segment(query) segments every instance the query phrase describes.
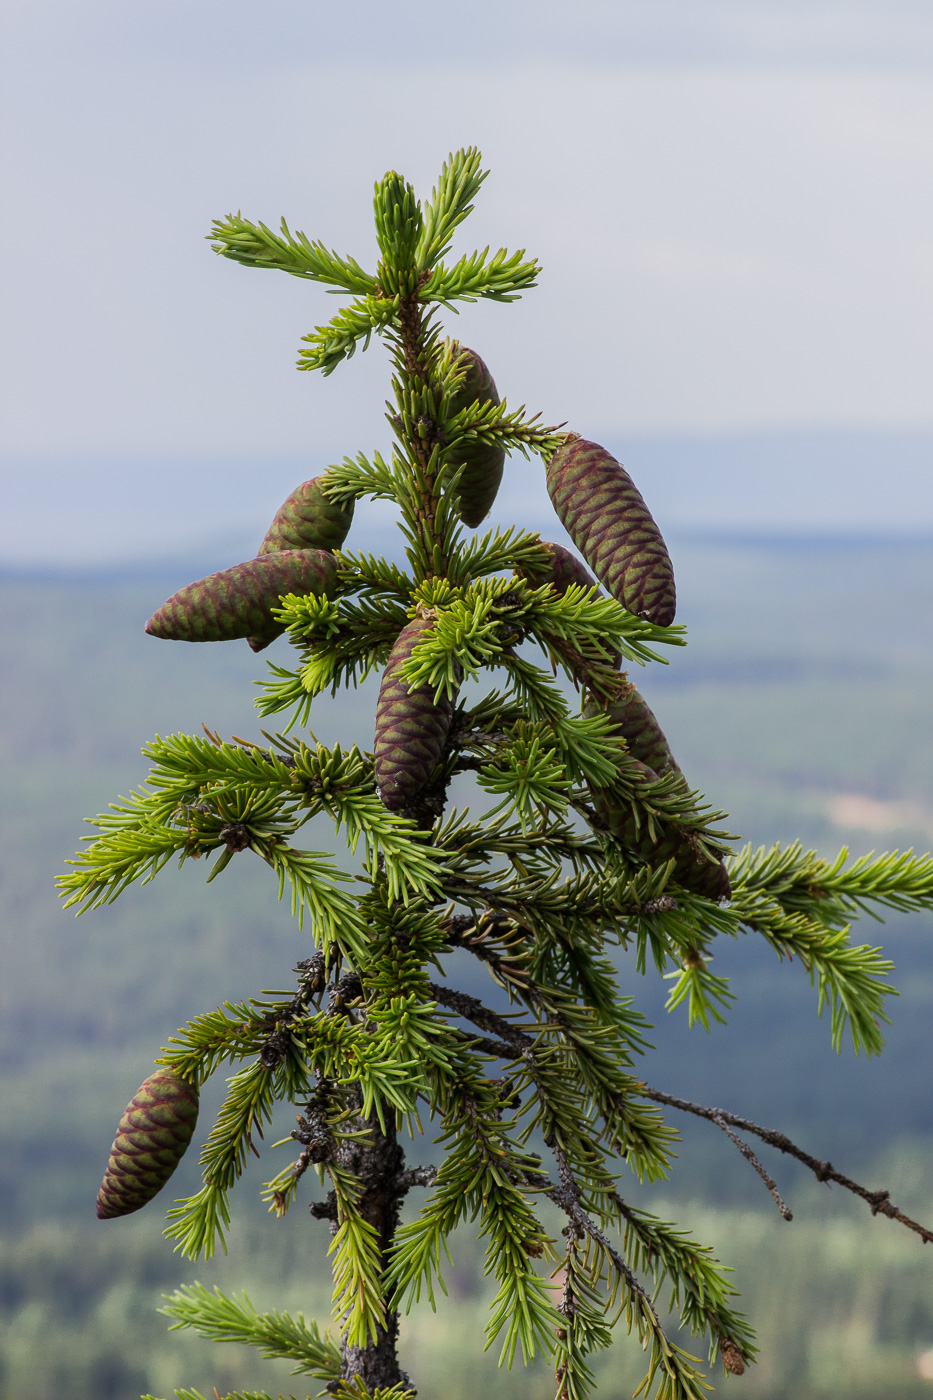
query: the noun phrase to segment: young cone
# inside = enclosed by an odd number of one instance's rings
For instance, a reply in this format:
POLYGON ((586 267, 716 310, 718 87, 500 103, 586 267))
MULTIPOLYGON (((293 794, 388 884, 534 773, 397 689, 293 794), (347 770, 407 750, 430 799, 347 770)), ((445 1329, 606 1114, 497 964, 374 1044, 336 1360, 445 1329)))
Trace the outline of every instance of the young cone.
POLYGON ((312 549, 332 551, 339 548, 344 543, 353 519, 354 504, 352 500, 346 505, 338 504, 328 498, 322 490, 326 474, 308 480, 294 490, 280 507, 264 537, 258 552, 260 556, 287 550, 312 549))
POLYGON ((210 575, 179 590, 159 608, 146 625, 146 632, 159 638, 196 642, 219 641, 247 638, 254 652, 263 649, 286 629, 270 612, 283 595, 293 593, 301 595, 312 593, 330 596, 336 583, 336 563, 331 554, 321 550, 287 550, 264 555, 210 575))
POLYGON ((411 690, 397 675, 399 666, 410 656, 415 646, 433 626, 433 619, 418 616, 403 628, 392 649, 381 686, 377 707, 374 749, 376 781, 382 802, 391 810, 400 810, 413 801, 428 783, 442 755, 453 716, 454 700, 444 696, 435 702, 433 686, 423 685, 411 690))
MULTIPOLYGON (((505 458, 504 449, 498 446, 472 442, 456 449, 455 466, 463 465, 458 487, 459 516, 469 528, 476 528, 489 513, 501 483, 505 458)), ((452 353, 466 359, 466 372, 460 387, 452 397, 449 408, 451 418, 475 402, 499 405, 500 399, 494 382, 485 362, 473 351, 452 342, 452 353)))
POLYGON ((162 1189, 185 1154, 197 1122, 199 1106, 198 1089, 171 1070, 164 1067, 148 1077, 137 1091, 121 1117, 97 1200, 97 1217, 103 1219, 126 1215, 142 1208, 162 1189))
POLYGON ((672 564, 660 532, 633 480, 617 460, 601 446, 581 438, 570 438, 551 458, 547 467, 547 487, 555 510, 576 545, 609 593, 631 612, 662 626, 674 621, 676 601, 672 564))

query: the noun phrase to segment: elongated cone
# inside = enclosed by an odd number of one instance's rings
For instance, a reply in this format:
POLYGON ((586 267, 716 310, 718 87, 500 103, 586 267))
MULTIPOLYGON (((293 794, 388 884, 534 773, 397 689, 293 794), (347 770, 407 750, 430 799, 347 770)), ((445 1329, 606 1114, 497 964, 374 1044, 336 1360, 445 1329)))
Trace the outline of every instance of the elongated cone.
POLYGON ((119 1124, 97 1200, 97 1216, 102 1219, 126 1215, 143 1207, 162 1189, 183 1157, 192 1137, 198 1118, 199 1098, 198 1089, 170 1069, 161 1068, 144 1081, 125 1110, 119 1124))
MULTIPOLYGON (((688 833, 672 827, 655 844, 644 825, 637 832, 631 812, 612 812, 608 794, 603 793, 593 799, 614 835, 638 855, 654 864, 676 857, 675 878, 687 888, 717 901, 731 897, 731 887, 723 860, 711 861, 688 833)), ((602 707, 590 700, 583 711, 589 715, 602 708, 625 738, 630 754, 643 767, 645 777, 677 773, 686 787, 686 781, 655 716, 635 686, 630 684, 618 698, 602 707)))
POLYGON ((325 550, 285 550, 264 555, 210 575, 179 590, 152 616, 146 626, 146 632, 160 638, 196 642, 231 640, 246 637, 254 651, 260 651, 285 630, 281 622, 272 616, 271 609, 288 593, 330 595, 335 587, 337 566, 333 556, 325 550))
POLYGON ((303 549, 336 550, 344 543, 352 522, 354 505, 352 499, 347 506, 340 505, 327 498, 322 489, 326 474, 308 480, 294 490, 278 510, 263 540, 258 552, 260 556, 287 550, 303 549))
MULTIPOLYGON (((504 448, 472 442, 457 449, 456 464, 464 463, 458 486, 458 512, 463 523, 472 528, 477 527, 487 515, 494 501, 502 479, 505 456, 504 448)), ((473 351, 454 342, 451 350, 467 358, 466 371, 460 387, 451 400, 449 410, 451 417, 475 402, 498 405, 500 400, 495 384, 484 361, 473 351)))
POLYGON ((663 538, 643 499, 627 471, 605 449, 580 437, 567 442, 552 456, 547 468, 547 487, 558 516, 586 560, 608 592, 628 610, 660 625, 669 625, 674 620, 676 600, 673 570, 663 538))
MULTIPOLYGON (((515 572, 537 588, 549 582, 559 594, 565 593, 572 584, 591 589, 597 583, 579 559, 564 547, 553 542, 539 541, 548 561, 539 568, 532 565, 524 565, 515 572)), ((605 662, 613 667, 619 667, 621 660, 621 653, 615 651, 607 653, 605 662)), ((605 597, 600 590, 597 596, 605 597)))
MULTIPOLYGON (((673 878, 685 888, 717 901, 731 898, 731 886, 724 862, 711 860, 690 833, 670 823, 662 822, 657 839, 652 835, 646 821, 637 822, 634 812, 628 804, 618 806, 607 789, 593 788, 592 793, 595 808, 605 822, 610 834, 638 858, 653 867, 674 859, 673 878)), ((640 775, 647 781, 656 781, 659 775, 647 765, 635 759, 640 775)))
POLYGON ((550 583, 558 593, 565 593, 572 584, 587 588, 595 587, 596 582, 584 565, 569 550, 558 544, 546 541, 540 541, 540 545, 547 557, 547 564, 543 560, 540 568, 527 564, 523 565, 517 572, 536 588, 550 583))
POLYGON ((425 685, 410 690, 397 675, 398 668, 411 654, 415 646, 433 626, 433 620, 418 616, 405 626, 393 646, 382 682, 376 713, 376 727, 374 747, 376 781, 382 802, 391 810, 403 809, 427 785, 442 755, 452 720, 454 702, 445 696, 435 703, 433 686, 425 685))
POLYGON ((660 775, 672 772, 681 773, 664 734, 654 714, 634 685, 628 682, 625 690, 612 702, 600 706, 594 699, 587 702, 583 712, 588 715, 603 710, 625 738, 630 755, 660 775))

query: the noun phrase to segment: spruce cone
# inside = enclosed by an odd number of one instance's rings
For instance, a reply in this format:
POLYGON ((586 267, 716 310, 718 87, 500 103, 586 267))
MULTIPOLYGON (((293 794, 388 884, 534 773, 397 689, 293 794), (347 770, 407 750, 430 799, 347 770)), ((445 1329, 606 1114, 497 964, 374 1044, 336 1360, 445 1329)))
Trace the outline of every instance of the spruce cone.
POLYGON ((163 1188, 183 1157, 192 1137, 198 1118, 199 1098, 198 1089, 169 1068, 160 1068, 142 1084, 125 1110, 119 1124, 97 1200, 97 1216, 101 1219, 123 1216, 142 1208, 163 1188))
POLYGON ((331 554, 321 550, 289 550, 264 555, 210 575, 179 590, 152 616, 146 626, 147 633, 161 638, 197 642, 230 640, 245 637, 254 651, 262 650, 286 629, 271 614, 271 609, 287 593, 330 595, 336 582, 336 564, 331 554))
MULTIPOLYGON (((474 442, 458 448, 454 466, 464 463, 458 486, 458 512, 463 523, 472 528, 476 528, 489 513, 501 483, 506 452, 501 447, 474 442)), ((484 361, 473 351, 454 342, 451 351, 467 359, 465 375, 460 387, 450 401, 449 411, 451 417, 476 402, 498 405, 500 399, 494 382, 484 361)))
POLYGON ((596 581, 582 563, 569 550, 558 544, 540 540, 540 547, 548 554, 549 566, 536 567, 531 565, 524 565, 517 572, 535 588, 550 583, 558 593, 564 593, 572 584, 587 588, 594 587, 596 581))
POLYGON ((374 747, 376 781, 382 802, 391 810, 399 810, 409 804, 428 783, 442 755, 452 720, 454 705, 452 698, 443 697, 435 704, 433 687, 425 684, 411 691, 396 674, 398 668, 411 654, 416 644, 433 625, 433 620, 418 616, 403 628, 392 649, 382 682, 376 713, 376 727, 374 747))
MULTIPOLYGON (((595 808, 605 823, 610 834, 631 852, 646 862, 656 865, 668 860, 677 855, 683 843, 683 834, 660 822, 661 834, 658 840, 653 839, 649 833, 646 821, 636 822, 635 813, 629 805, 617 806, 610 792, 606 789, 595 787, 591 789, 595 808)), ((639 776, 648 782, 657 780, 658 774, 640 760, 635 760, 635 766, 639 776)))
POLYGON ((547 488, 558 516, 586 560, 610 594, 628 610, 659 625, 669 625, 675 617, 675 587, 672 567, 664 541, 643 499, 628 473, 604 448, 578 437, 562 445, 547 466, 547 488))
POLYGON ((613 724, 622 734, 633 757, 660 775, 670 772, 681 772, 655 716, 634 685, 628 682, 625 691, 613 701, 603 706, 592 700, 584 707, 584 714, 594 714, 603 708, 613 724))
POLYGON ((321 489, 326 477, 320 475, 305 482, 293 491, 279 509, 264 537, 258 552, 260 556, 287 550, 315 549, 332 551, 340 548, 349 532, 354 512, 354 501, 345 507, 330 500, 321 489))
MULTIPOLYGON (((731 898, 731 887, 724 862, 710 860, 690 833, 668 822, 661 821, 658 839, 652 837, 645 819, 636 825, 635 814, 628 804, 621 808, 616 806, 610 793, 604 789, 592 788, 593 803, 611 835, 640 860, 654 867, 674 859, 673 878, 685 888, 718 902, 731 898)), ((646 764, 636 759, 640 775, 647 781, 655 781, 659 775, 646 764)))
POLYGON ((725 1337, 720 1339, 720 1354, 724 1368, 728 1373, 740 1376, 745 1373, 745 1363, 739 1348, 731 1338, 725 1337))

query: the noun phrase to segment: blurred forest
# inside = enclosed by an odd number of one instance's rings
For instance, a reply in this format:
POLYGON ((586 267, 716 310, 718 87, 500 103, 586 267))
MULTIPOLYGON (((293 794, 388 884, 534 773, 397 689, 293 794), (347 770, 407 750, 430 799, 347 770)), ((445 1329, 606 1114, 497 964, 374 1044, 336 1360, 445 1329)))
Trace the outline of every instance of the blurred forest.
MULTIPOLYGON (((310 951, 261 861, 242 855, 209 889, 193 861, 77 922, 59 907, 52 882, 82 837, 81 821, 142 781, 148 769, 138 750, 147 737, 208 725, 226 735, 258 736, 252 685, 267 668, 243 643, 175 647, 143 635, 144 620, 174 588, 226 562, 203 560, 110 574, 7 573, 0 581, 6 684, 0 731, 4 772, 0 880, 3 915, 0 1051, 4 1130, 0 1144, 0 1400, 134 1400, 142 1392, 258 1386, 305 1394, 286 1366, 170 1332, 155 1311, 162 1293, 192 1279, 248 1292, 259 1308, 289 1306, 327 1319, 326 1230, 298 1205, 285 1223, 265 1215, 257 1189, 286 1159, 268 1147, 240 1187, 228 1258, 194 1265, 175 1257, 160 1233, 162 1199, 135 1218, 98 1223, 93 1205, 118 1115, 179 1023, 224 1001, 291 986, 294 963, 310 951)), ((928 540, 688 538, 670 540, 690 647, 635 678, 655 710, 689 781, 730 814, 729 829, 755 844, 799 838, 825 853, 933 844, 933 742, 929 723, 933 665, 933 554, 928 540)), ((913 1397, 933 1392, 933 1251, 768 1154, 796 1221, 783 1224, 754 1175, 712 1126, 676 1123, 686 1136, 674 1182, 630 1193, 640 1204, 694 1228, 732 1266, 762 1343, 762 1363, 742 1379, 716 1385, 759 1400, 913 1397)), ((860 924, 855 941, 881 944, 897 965, 887 1052, 873 1062, 834 1052, 805 975, 745 940, 722 947, 714 965, 739 995, 729 1025, 688 1031, 682 1010, 664 1013, 665 986, 625 968, 632 996, 658 1028, 644 1076, 660 1089, 745 1114, 781 1130, 869 1186, 888 1185, 897 1203, 929 1224, 933 1217, 933 919, 913 916, 860 924)), ((475 1244, 464 1236, 440 1312, 411 1315, 401 1351, 426 1400, 484 1394, 528 1400, 550 1393, 540 1372, 502 1374, 481 1350, 485 1286, 475 1244)), ((354 695, 315 702, 315 733, 370 747, 373 683, 354 695)), ((641 1354, 623 1341, 608 1356, 598 1393, 607 1400, 629 1396, 640 1376, 641 1354)), ((165 1194, 164 1205, 195 1187, 198 1154, 192 1151, 165 1194)), ((451 961, 460 986, 490 994, 479 973, 451 961)), ((311 828, 307 844, 326 848, 331 828, 311 828)), ((201 1127, 209 1127, 218 1089, 205 1096, 201 1127)), ((285 663, 289 646, 279 640, 268 655, 285 663)))

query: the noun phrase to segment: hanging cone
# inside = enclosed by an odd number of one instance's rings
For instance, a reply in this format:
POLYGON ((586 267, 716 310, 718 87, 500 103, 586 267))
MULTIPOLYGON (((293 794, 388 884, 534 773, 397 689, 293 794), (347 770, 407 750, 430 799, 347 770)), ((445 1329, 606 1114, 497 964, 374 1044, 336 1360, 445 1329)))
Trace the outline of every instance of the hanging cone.
POLYGON ((453 715, 454 701, 446 696, 435 702, 433 686, 424 685, 410 690, 397 675, 398 668, 411 654, 415 646, 433 626, 433 620, 418 616, 403 628, 392 649, 383 679, 377 706, 374 748, 376 781, 382 802, 391 810, 398 810, 409 804, 428 783, 443 754, 453 715))
POLYGON ((558 593, 565 593, 570 586, 577 585, 586 588, 594 587, 596 582, 584 565, 569 550, 558 544, 546 541, 540 541, 540 545, 547 557, 547 563, 543 560, 540 568, 526 564, 515 571, 535 588, 550 583, 558 593))
MULTIPOLYGON (((525 564, 515 571, 517 575, 524 578, 535 588, 549 583, 558 594, 564 594, 572 584, 589 589, 596 586, 595 580, 580 560, 562 545, 546 541, 538 541, 545 556, 540 567, 525 564)), ((613 650, 605 658, 605 664, 617 668, 621 661, 621 653, 613 650)), ((605 597, 600 590, 597 596, 605 597)))
POLYGON ((745 1373, 745 1363, 739 1348, 729 1337, 720 1338, 720 1354, 724 1368, 728 1373, 740 1376, 745 1373))
MULTIPOLYGON (((472 528, 476 528, 489 513, 501 483, 505 458, 504 448, 480 443, 466 443, 456 449, 455 466, 463 465, 458 487, 458 512, 463 523, 472 528)), ((466 372, 460 387, 451 399, 448 415, 452 417, 475 402, 498 405, 500 400, 495 384, 484 361, 472 350, 452 341, 450 354, 466 358, 466 372)))
POLYGON ((142 1208, 161 1190, 173 1173, 187 1150, 197 1122, 199 1106, 198 1089, 173 1071, 162 1067, 142 1084, 125 1110, 119 1124, 97 1200, 97 1216, 102 1219, 126 1215, 142 1208))
POLYGON ((552 457, 547 468, 547 488, 555 510, 579 550, 609 593, 631 612, 659 625, 669 625, 674 620, 676 603, 673 571, 665 543, 642 497, 626 470, 602 447, 579 437, 566 442, 552 457))
POLYGON ((260 556, 287 550, 317 549, 330 551, 341 548, 352 524, 354 506, 352 499, 346 506, 335 503, 323 493, 322 487, 326 480, 326 474, 308 480, 294 490, 278 510, 263 540, 258 552, 260 556))
POLYGON ((632 756, 660 775, 672 772, 681 772, 655 716, 634 685, 628 682, 624 691, 612 702, 602 705, 591 699, 584 707, 584 714, 590 715, 603 710, 624 738, 632 756))
POLYGON ((283 624, 270 613, 281 597, 290 593, 331 595, 336 582, 337 565, 332 555, 322 550, 289 550, 261 556, 208 576, 179 590, 152 616, 146 626, 146 632, 159 638, 196 642, 231 640, 246 637, 254 651, 260 651, 285 630, 283 624))
MULTIPOLYGON (((731 898, 731 886, 724 862, 709 859, 693 835, 669 822, 655 821, 657 836, 653 836, 644 817, 639 822, 630 804, 619 804, 607 789, 592 788, 594 807, 604 822, 611 836, 638 859, 654 868, 674 859, 673 878, 686 889, 717 901, 731 898)), ((637 768, 644 781, 656 781, 659 775, 647 765, 636 759, 637 768)))

